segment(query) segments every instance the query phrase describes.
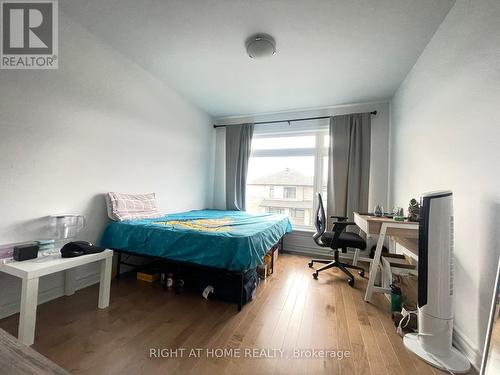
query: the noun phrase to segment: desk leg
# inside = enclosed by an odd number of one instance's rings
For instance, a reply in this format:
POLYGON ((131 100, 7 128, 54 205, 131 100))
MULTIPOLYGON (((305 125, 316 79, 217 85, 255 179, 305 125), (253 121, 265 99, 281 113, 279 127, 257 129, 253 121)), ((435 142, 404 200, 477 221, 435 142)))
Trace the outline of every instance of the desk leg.
POLYGON ((384 242, 386 230, 386 225, 382 224, 377 243, 376 249, 373 260, 370 267, 369 278, 366 292, 365 297, 365 301, 370 302, 375 286, 375 279, 378 272, 382 250, 384 242))
POLYGON ((102 309, 109 307, 110 293, 111 274, 112 264, 112 257, 108 257, 100 262, 100 275, 99 294, 99 298, 98 307, 102 309))
POLYGON ((32 279, 22 279, 22 288, 20 312, 18 335, 19 340, 26 345, 32 345, 34 341, 36 318, 39 278, 34 278, 32 279))
POLYGON ((360 250, 359 249, 355 249, 354 255, 353 256, 352 265, 357 266, 358 261, 359 257, 360 250))

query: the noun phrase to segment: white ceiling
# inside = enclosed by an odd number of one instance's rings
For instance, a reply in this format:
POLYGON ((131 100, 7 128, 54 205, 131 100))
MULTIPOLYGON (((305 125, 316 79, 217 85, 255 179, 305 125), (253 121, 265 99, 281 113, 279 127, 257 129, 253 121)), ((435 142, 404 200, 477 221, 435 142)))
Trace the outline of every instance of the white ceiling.
POLYGON ((214 116, 240 115, 381 100, 391 97, 418 57, 453 4, 452 0, 197 0, 88 0, 59 2, 63 12, 175 89, 196 104, 214 116), (256 32, 265 32, 273 35, 277 43, 277 55, 264 60, 252 60, 246 54, 244 44, 247 37, 256 32))

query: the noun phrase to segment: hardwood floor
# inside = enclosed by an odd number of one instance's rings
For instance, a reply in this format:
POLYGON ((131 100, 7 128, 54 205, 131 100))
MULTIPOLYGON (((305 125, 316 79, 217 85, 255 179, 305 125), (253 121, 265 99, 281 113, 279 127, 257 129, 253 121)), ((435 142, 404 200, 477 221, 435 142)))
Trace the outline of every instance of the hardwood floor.
MULTIPOLYGON (((235 305, 205 300, 200 296, 187 292, 180 295, 161 291, 158 285, 139 282, 132 278, 124 278, 118 282, 113 281, 110 308, 97 311, 97 286, 86 288, 69 297, 63 297, 39 306, 34 348, 64 368, 75 374, 266 374, 415 374, 427 375, 443 373, 428 365, 406 350, 394 327, 388 311, 388 303, 382 295, 375 296, 373 304, 364 303, 363 298, 366 281, 357 276, 355 288, 349 287, 343 276, 337 271, 326 271, 315 281, 307 264, 307 258, 284 254, 279 259, 275 274, 260 284, 256 299, 237 312, 235 305), (303 349, 302 355, 311 354, 312 349, 326 349, 345 356, 341 359, 307 358, 297 359, 280 357, 278 349, 292 358, 295 349, 303 349), (186 348, 181 359, 179 349, 176 357, 150 358, 150 348, 164 348, 163 354, 173 354, 176 348, 186 348), (248 358, 250 349, 257 349, 257 354, 265 354, 263 349, 276 350, 277 358, 248 358), (231 352, 233 356, 215 358, 221 348, 231 352), (199 357, 189 357, 191 348, 200 348, 199 357)), ((0 327, 17 336, 18 319, 17 315, 1 320, 0 327)))

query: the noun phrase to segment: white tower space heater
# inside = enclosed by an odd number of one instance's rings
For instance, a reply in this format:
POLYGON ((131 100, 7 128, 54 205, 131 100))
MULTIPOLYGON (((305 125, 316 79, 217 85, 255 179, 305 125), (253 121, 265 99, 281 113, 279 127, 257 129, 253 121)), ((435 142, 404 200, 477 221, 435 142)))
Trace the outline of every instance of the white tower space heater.
POLYGON ((452 346, 453 320, 453 248, 454 244, 453 223, 453 196, 450 190, 424 194, 421 198, 421 208, 419 230, 418 294, 418 333, 405 334, 404 341, 405 346, 424 360, 435 367, 455 373, 463 373, 469 371, 470 364, 466 357, 452 346))

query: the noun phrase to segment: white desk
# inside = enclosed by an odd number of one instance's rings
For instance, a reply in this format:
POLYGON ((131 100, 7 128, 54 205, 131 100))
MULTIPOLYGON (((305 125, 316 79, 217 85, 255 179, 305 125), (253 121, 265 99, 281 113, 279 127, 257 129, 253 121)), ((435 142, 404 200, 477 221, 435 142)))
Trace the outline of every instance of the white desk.
POLYGON ((106 250, 100 253, 92 254, 71 258, 61 258, 60 254, 45 256, 30 260, 18 262, 14 261, 4 264, 0 264, 0 271, 21 278, 22 280, 22 288, 20 312, 18 336, 19 340, 28 346, 34 343, 39 277, 62 271, 66 271, 65 280, 65 294, 69 295, 74 293, 74 284, 72 280, 72 270, 76 267, 95 262, 100 262, 100 279, 98 307, 102 309, 109 306, 112 259, 113 254, 113 250, 106 250))
POLYGON ((410 248, 414 257, 418 257, 418 250, 414 248, 418 245, 419 223, 405 221, 401 222, 390 219, 364 215, 354 212, 354 221, 360 228, 364 232, 368 235, 378 235, 378 239, 376 249, 373 260, 371 264, 369 278, 365 297, 365 301, 370 301, 372 296, 373 292, 390 293, 390 289, 375 286, 375 280, 381 260, 381 257, 385 236, 391 236, 397 241, 410 248))

